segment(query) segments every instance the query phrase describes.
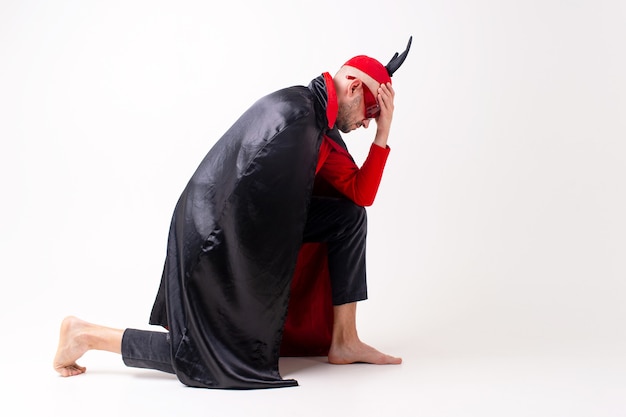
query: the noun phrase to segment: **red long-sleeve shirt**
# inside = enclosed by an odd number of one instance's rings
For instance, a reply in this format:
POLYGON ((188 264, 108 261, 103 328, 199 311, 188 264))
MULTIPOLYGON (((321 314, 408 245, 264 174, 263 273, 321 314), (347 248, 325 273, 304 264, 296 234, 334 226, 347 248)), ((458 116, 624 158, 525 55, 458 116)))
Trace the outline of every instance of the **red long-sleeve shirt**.
MULTIPOLYGON (((357 166, 347 152, 331 139, 324 137, 320 149, 316 173, 316 188, 320 189, 325 186, 320 183, 325 183, 331 186, 342 195, 348 198, 358 205, 363 206, 368 206, 372 205, 376 196, 390 150, 388 146, 384 148, 375 144, 371 145, 369 153, 361 168, 357 166)), ((329 194, 326 190, 322 194, 329 194)))

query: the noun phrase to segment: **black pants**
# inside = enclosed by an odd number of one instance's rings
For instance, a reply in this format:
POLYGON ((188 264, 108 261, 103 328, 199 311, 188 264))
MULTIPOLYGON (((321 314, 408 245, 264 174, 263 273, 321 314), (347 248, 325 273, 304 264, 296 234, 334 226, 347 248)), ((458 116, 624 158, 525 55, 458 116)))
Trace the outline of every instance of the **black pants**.
MULTIPOLYGON (((366 272, 365 263, 367 222, 365 209, 344 198, 312 197, 302 242, 326 242, 328 250, 329 273, 331 282, 333 305, 339 305, 363 300, 367 298, 366 272)), ((169 333, 126 329, 122 339, 122 355, 124 363, 131 367, 155 369, 174 374, 170 358, 169 333)))

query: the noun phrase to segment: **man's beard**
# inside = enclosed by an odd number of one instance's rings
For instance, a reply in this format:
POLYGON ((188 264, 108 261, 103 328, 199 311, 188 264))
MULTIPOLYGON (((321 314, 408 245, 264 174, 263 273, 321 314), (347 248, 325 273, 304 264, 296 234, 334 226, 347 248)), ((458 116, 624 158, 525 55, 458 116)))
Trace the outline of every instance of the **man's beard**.
POLYGON ((339 105, 337 117, 336 122, 336 126, 340 131, 344 133, 348 133, 353 130, 353 126, 356 126, 359 120, 353 120, 354 108, 360 106, 361 100, 362 100, 360 96, 358 96, 350 103, 343 103, 339 105))

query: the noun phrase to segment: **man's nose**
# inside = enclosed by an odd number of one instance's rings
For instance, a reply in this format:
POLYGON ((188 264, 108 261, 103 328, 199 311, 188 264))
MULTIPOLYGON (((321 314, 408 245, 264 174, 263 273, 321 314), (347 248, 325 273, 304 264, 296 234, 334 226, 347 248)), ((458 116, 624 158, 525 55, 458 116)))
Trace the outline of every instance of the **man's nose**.
POLYGON ((362 126, 367 129, 369 125, 370 121, 370 119, 364 119, 362 122, 362 126))

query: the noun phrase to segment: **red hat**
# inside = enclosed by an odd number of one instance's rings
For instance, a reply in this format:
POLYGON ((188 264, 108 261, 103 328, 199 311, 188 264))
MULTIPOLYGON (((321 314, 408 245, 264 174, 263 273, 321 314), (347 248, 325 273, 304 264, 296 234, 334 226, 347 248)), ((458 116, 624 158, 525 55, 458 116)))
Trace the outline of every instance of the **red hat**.
POLYGON ((374 79, 379 84, 391 82, 391 78, 385 66, 384 66, 376 59, 363 55, 353 57, 343 65, 355 68, 365 73, 374 79))
POLYGON ((395 53, 394 55, 386 66, 384 66, 377 60, 364 55, 356 56, 347 61, 344 65, 358 69, 371 77, 375 81, 380 84, 391 82, 391 78, 395 72, 402 64, 405 60, 411 47, 412 39, 411 35, 404 53, 395 53))

